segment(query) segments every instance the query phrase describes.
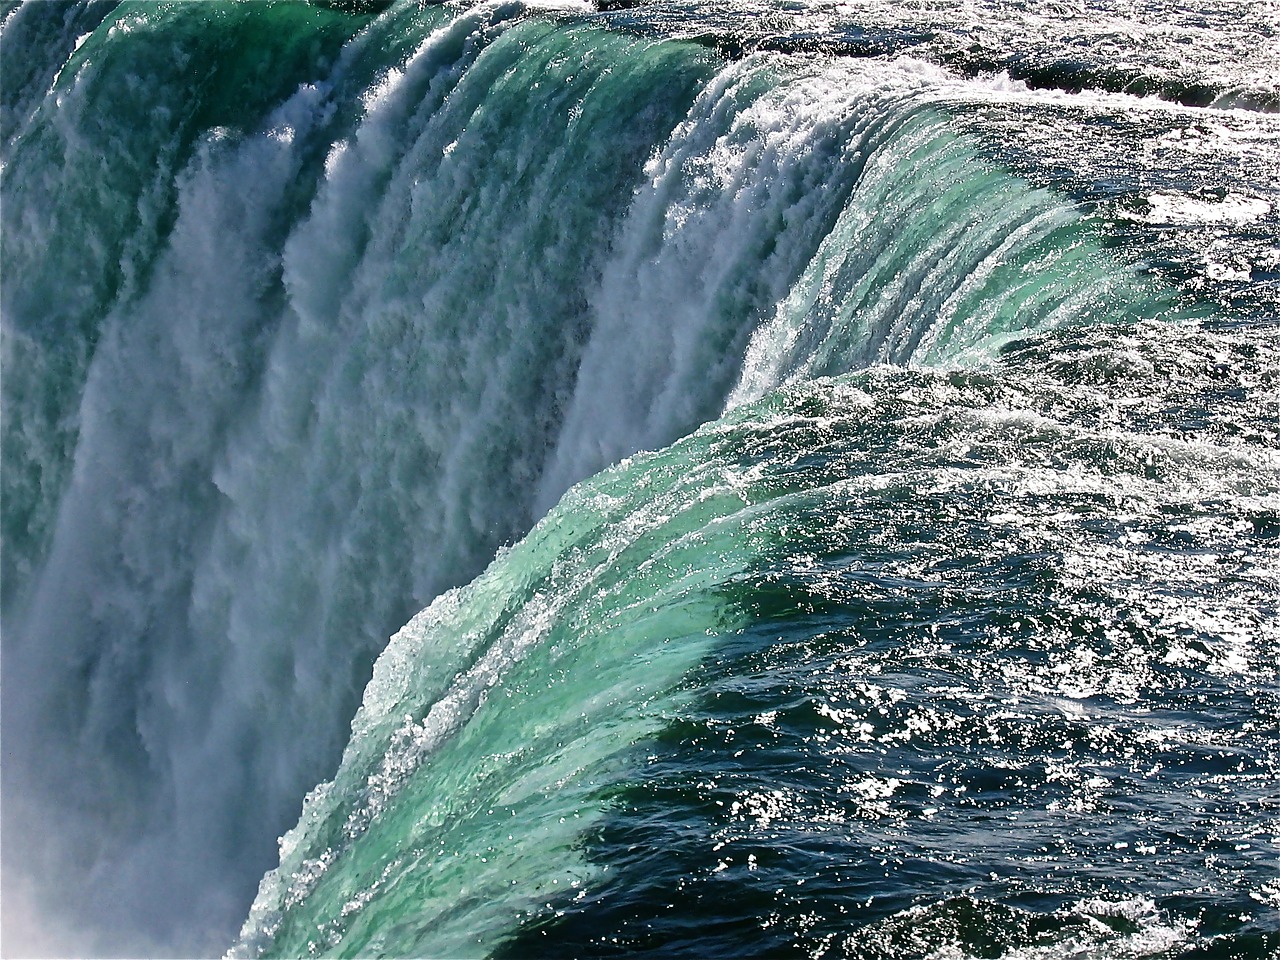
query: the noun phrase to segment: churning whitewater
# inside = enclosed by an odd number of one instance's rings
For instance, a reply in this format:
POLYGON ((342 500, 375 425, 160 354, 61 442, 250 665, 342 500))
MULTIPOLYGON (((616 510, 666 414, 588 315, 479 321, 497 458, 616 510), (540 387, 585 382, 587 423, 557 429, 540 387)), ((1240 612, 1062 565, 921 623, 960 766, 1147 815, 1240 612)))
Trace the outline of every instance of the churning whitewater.
POLYGON ((3 953, 8 956, 458 957, 1267 958, 1280 954, 1280 27, 1272 0, 1045 2, 447 2, 344 0, 0 1, 2 516, 3 953))

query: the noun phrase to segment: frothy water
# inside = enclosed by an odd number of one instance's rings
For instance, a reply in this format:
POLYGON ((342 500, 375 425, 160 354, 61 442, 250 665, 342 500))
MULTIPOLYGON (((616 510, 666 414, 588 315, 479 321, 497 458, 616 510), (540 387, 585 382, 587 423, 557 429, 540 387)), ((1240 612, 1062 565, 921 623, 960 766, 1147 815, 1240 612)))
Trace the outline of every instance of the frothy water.
POLYGON ((3 750, 5 951, 28 955, 215 955, 257 955, 806 954, 810 956, 1263 956, 1277 947, 1275 796, 1280 399, 1275 335, 1280 156, 1264 24, 1237 6, 1186 12, 800 7, 361 3, 31 3, 0 12, 3 82, 3 750))

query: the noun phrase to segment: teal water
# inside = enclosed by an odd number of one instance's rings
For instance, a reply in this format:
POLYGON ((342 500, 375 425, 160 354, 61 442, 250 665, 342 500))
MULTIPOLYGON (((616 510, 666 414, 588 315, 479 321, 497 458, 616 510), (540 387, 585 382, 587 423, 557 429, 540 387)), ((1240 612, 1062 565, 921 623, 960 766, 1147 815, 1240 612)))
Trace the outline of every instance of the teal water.
POLYGON ((0 7, 2 189, 4 942, 7 955, 357 956, 1270 957, 1280 946, 1276 776, 1280 473, 1275 25, 1251 4, 1163 7, 681 5, 35 2, 0 7))

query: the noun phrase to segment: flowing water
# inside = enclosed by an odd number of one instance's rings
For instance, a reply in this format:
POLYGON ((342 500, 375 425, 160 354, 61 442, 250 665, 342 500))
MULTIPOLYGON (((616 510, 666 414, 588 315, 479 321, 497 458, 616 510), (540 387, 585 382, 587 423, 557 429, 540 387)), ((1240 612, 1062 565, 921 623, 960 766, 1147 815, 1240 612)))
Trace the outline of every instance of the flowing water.
POLYGON ((3 447, 3 950, 6 955, 561 957, 1271 958, 1280 953, 1280 14, 1274 0, 972 0, 553 2, 6 0, 0 7, 3 447))

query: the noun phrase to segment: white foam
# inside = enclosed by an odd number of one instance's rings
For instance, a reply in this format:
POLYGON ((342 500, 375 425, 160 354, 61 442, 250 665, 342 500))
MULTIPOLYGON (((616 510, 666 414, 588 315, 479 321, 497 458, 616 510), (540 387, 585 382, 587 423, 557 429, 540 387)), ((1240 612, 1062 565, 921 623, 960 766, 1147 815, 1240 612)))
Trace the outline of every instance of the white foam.
POLYGON ((1189 194, 1153 193, 1147 197, 1148 210, 1121 214, 1129 219, 1157 224, 1196 225, 1219 224, 1243 225, 1263 218, 1271 212, 1273 204, 1261 198, 1230 194, 1220 199, 1208 198, 1189 194))
POLYGON ((811 65, 788 76, 796 64, 758 55, 727 66, 700 95, 689 116, 651 161, 598 288, 590 294, 594 322, 571 402, 551 460, 539 483, 538 510, 546 509, 572 483, 636 451, 661 447, 719 412, 738 375, 741 355, 764 307, 771 311, 818 247, 828 223, 858 174, 857 156, 893 122, 903 97, 932 81, 936 68, 917 62, 857 74, 844 64, 811 65))

